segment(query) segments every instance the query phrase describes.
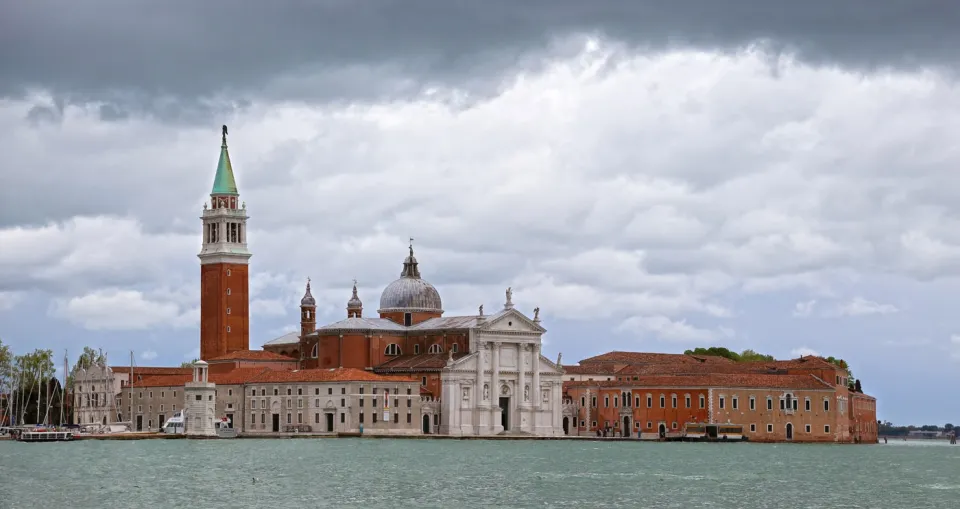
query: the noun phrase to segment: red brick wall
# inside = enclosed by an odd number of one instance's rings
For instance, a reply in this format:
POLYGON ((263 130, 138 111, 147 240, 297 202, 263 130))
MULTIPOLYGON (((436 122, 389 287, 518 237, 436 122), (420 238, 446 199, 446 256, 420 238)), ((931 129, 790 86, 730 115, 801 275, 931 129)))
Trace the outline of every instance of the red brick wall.
MULTIPOLYGON (((414 325, 432 318, 437 318, 441 316, 441 313, 432 312, 415 312, 411 314, 411 324, 414 325)), ((404 317, 405 313, 401 312, 390 312, 388 313, 381 313, 379 318, 387 319, 401 325, 404 325, 404 317)))
POLYGON ((210 264, 201 266, 201 336, 200 341, 201 359, 205 360, 236 351, 249 349, 249 307, 248 266, 239 264, 210 264), (231 295, 226 295, 229 288, 231 295))

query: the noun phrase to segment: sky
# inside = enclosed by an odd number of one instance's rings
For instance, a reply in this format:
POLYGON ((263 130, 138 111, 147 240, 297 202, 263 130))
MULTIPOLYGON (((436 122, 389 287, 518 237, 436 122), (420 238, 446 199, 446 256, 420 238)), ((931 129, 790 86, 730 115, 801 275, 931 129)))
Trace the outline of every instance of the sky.
POLYGON ((562 355, 566 364, 609 350, 676 352, 700 346, 752 349, 784 359, 812 353, 845 358, 866 392, 878 398, 879 419, 918 424, 960 422, 954 399, 960 380, 960 317, 953 303, 960 289, 960 30, 960 5, 949 1, 891 0, 599 1, 332 1, 261 3, 123 0, 0 2, 0 277, 0 339, 20 354, 42 346, 73 358, 86 346, 103 349, 116 364, 173 365, 198 356, 200 215, 213 183, 223 123, 229 126, 231 156, 241 197, 248 204, 251 259, 251 347, 298 328, 299 300, 310 276, 321 324, 342 319, 354 277, 368 314, 375 312, 382 288, 399 276, 411 236, 423 276, 440 290, 447 316, 501 308, 508 285, 520 312, 541 308, 546 356, 562 355))

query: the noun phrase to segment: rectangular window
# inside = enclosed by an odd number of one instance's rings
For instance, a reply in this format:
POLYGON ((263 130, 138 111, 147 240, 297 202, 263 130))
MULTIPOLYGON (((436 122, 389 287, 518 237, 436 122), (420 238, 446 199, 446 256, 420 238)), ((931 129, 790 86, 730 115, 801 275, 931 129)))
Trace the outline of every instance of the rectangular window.
POLYGON ((365 413, 361 412, 359 414, 359 421, 360 423, 364 423, 364 414, 365 413))
MULTIPOLYGON (((332 395, 333 393, 333 388, 331 387, 329 388, 328 389, 328 395, 332 395)), ((319 389, 317 389, 318 394, 319 393, 319 389)))
POLYGON ((411 398, 407 398, 406 402, 407 404, 406 406, 409 408, 411 408, 412 404, 412 400, 411 398))
POLYGON ((292 395, 292 390, 291 388, 287 388, 287 392, 286 392, 288 396, 291 395, 292 395))
POLYGON ((427 377, 423 375, 421 383, 422 386, 426 386, 427 384, 427 377))
POLYGON ((361 407, 361 409, 364 405, 364 398, 359 398, 359 407, 361 407))
POLYGON ((399 414, 395 412, 393 416, 394 418, 394 422, 395 424, 399 423, 399 414))
POLYGON ((320 407, 320 401, 319 399, 315 399, 315 407, 318 408, 320 407))
POLYGON ((732 403, 732 408, 735 410, 739 408, 738 402, 738 398, 737 397, 733 397, 731 401, 732 403))
POLYGON ((812 425, 809 424, 805 425, 805 431, 806 433, 810 433, 811 431, 811 426, 812 425))
POLYGON ((605 396, 604 399, 604 407, 607 408, 609 407, 609 396, 605 396))
POLYGON ((412 415, 409 413, 407 413, 406 417, 407 419, 406 421, 408 425, 412 423, 412 415))
POLYGON ((597 406, 597 398, 598 397, 594 396, 592 398, 592 407, 596 408, 597 406))
POLYGON ((374 424, 378 422, 378 416, 377 412, 373 412, 372 415, 372 423, 374 423, 374 424))
POLYGON ((828 399, 824 399, 823 406, 825 412, 828 412, 829 410, 830 403, 828 399))
POLYGON ((320 420, 319 413, 315 413, 315 423, 318 424, 319 424, 320 420))
POLYGON ((298 424, 303 424, 302 413, 298 413, 297 416, 298 416, 297 419, 298 424))
POLYGON ((251 424, 256 424, 256 414, 251 414, 251 424))
POLYGON ((773 408, 772 398, 768 397, 767 400, 767 410, 772 410, 773 408))
POLYGON ((672 408, 677 408, 677 396, 673 395, 671 398, 672 408))
POLYGON ((725 407, 725 398, 724 396, 720 396, 719 399, 719 407, 720 409, 724 409, 725 407))
POLYGON ((699 407, 700 409, 704 409, 705 407, 705 397, 702 395, 700 395, 699 398, 699 407))
POLYGON ((756 410, 755 397, 750 397, 749 400, 749 409, 751 410, 756 410))
POLYGON ((750 431, 752 432, 756 432, 756 424, 750 424, 750 431))
POLYGON ((638 396, 636 397, 635 398, 635 406, 636 408, 640 408, 641 404, 640 397, 638 396))
POLYGON ((830 432, 830 426, 828 425, 824 425, 824 433, 829 434, 830 432))
POLYGON ((648 408, 652 408, 652 396, 648 395, 647 398, 647 406, 648 408))
MULTIPOLYGON (((315 388, 315 395, 319 395, 320 391, 320 389, 319 388, 315 388)), ((332 389, 329 389, 330 393, 329 391, 328 394, 332 394, 332 389)))
POLYGON ((341 400, 341 407, 345 407, 345 400, 343 397, 341 400))
POLYGON ((685 408, 691 408, 691 397, 688 395, 686 395, 685 398, 685 408))
POLYGON ((287 413, 286 416, 286 420, 287 424, 292 424, 292 415, 291 413, 287 413))
POLYGON ((345 423, 345 413, 340 413, 340 421, 341 423, 345 423))
POLYGON ((773 424, 767 424, 767 431, 768 433, 772 433, 773 431, 773 424))
POLYGON ((298 395, 302 395, 303 393, 303 392, 302 388, 298 388, 298 395))
POLYGON ((665 396, 660 396, 659 400, 660 408, 665 408, 665 396))

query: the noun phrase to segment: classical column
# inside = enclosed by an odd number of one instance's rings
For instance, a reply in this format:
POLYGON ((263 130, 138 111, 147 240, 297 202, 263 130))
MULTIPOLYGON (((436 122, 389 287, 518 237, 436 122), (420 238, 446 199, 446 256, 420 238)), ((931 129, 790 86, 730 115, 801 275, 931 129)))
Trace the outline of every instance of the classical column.
POLYGON ((525 394, 527 394, 525 387, 524 351, 527 349, 526 344, 522 343, 517 343, 518 383, 518 391, 521 393, 518 407, 528 406, 528 400, 523 399, 525 394))
POLYGON ((495 427, 499 424, 496 420, 496 416, 501 414, 497 410, 499 406, 499 364, 500 342, 494 342, 491 344, 492 348, 492 359, 491 382, 490 392, 491 406, 493 409, 494 422, 491 422, 491 427, 495 427))
POLYGON ((534 408, 540 408, 541 402, 540 377, 539 361, 540 361, 540 344, 532 344, 532 358, 531 369, 533 373, 533 386, 531 390, 534 408))
POLYGON ((477 342, 477 349, 476 372, 476 385, 474 393, 474 408, 478 408, 484 405, 483 397, 483 393, 484 351, 487 345, 483 343, 477 342))

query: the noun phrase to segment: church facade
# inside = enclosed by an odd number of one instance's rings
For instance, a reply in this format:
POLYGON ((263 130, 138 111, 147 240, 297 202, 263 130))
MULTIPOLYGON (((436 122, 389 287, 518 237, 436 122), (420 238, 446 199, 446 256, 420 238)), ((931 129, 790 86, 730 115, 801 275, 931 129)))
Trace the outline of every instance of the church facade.
POLYGON ((400 277, 388 285, 381 295, 376 317, 365 317, 355 283, 346 307, 346 319, 317 327, 316 304, 308 281, 301 303, 301 330, 299 336, 289 335, 264 345, 265 350, 299 357, 303 369, 356 368, 384 375, 404 375, 420 380, 424 415, 423 432, 463 436, 507 433, 546 436, 562 436, 562 368, 541 355, 542 335, 547 331, 540 325, 539 310, 535 308, 532 319, 516 309, 512 300, 512 290, 507 288, 504 309, 486 316, 481 305, 476 315, 445 317, 439 292, 422 277, 411 243, 400 277))

